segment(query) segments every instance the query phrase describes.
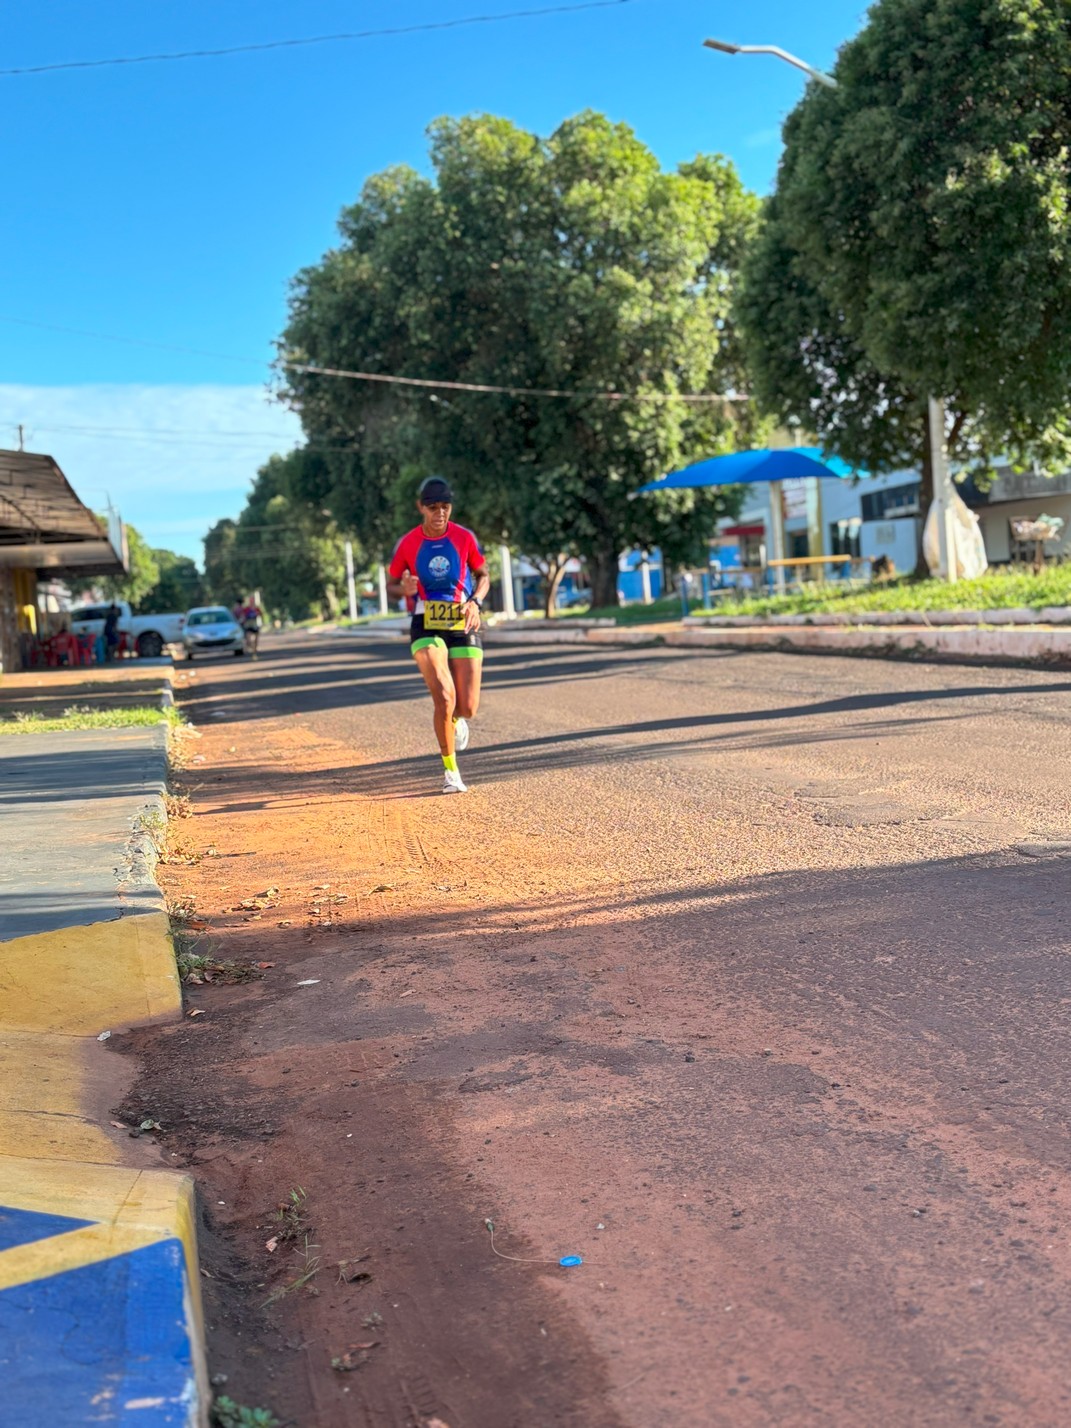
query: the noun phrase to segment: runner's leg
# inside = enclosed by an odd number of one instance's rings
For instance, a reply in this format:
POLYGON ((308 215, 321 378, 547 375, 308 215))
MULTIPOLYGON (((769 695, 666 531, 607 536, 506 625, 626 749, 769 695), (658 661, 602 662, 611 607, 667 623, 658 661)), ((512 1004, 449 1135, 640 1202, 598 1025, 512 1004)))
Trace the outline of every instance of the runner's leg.
POLYGON ((482 661, 482 651, 469 647, 450 651, 449 668, 456 694, 455 716, 467 720, 475 717, 478 711, 481 689, 482 661))
POLYGON ((456 692, 444 642, 435 642, 414 651, 414 658, 432 696, 434 708, 434 728, 442 756, 453 758, 455 751, 455 743, 453 719, 456 703, 456 692))

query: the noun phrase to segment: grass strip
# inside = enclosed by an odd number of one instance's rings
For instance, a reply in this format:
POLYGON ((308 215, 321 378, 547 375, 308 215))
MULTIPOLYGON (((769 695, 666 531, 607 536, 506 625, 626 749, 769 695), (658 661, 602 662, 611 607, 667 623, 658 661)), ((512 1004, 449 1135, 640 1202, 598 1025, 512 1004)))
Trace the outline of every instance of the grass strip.
POLYGON ((764 616, 785 614, 836 613, 851 615, 885 611, 985 610, 1011 608, 1037 609, 1071 604, 1071 564, 1043 569, 1038 575, 1023 569, 988 573, 977 579, 951 583, 934 579, 915 581, 907 577, 857 588, 840 588, 833 582, 808 584, 802 591, 783 595, 753 595, 739 599, 729 597, 711 607, 694 609, 693 614, 764 616))
POLYGON ((162 724, 175 728, 182 724, 182 717, 177 709, 148 705, 119 708, 97 709, 75 705, 68 708, 60 716, 47 716, 19 711, 14 716, 0 718, 0 735, 12 734, 61 732, 96 729, 153 727, 162 724))
MULTIPOLYGON (((863 586, 849 586, 833 581, 808 583, 802 590, 782 595, 760 593, 727 595, 709 607, 698 605, 690 609, 693 615, 727 615, 760 616, 822 613, 861 614, 905 610, 928 611, 962 609, 981 610, 1015 608, 1038 609, 1071 605, 1071 563, 1048 567, 1035 575, 1031 569, 1020 567, 990 571, 978 579, 953 583, 935 579, 916 581, 908 576, 863 586)), ((623 626, 678 619, 682 611, 678 596, 662 597, 649 605, 597 608, 573 607, 559 618, 609 618, 623 626)))

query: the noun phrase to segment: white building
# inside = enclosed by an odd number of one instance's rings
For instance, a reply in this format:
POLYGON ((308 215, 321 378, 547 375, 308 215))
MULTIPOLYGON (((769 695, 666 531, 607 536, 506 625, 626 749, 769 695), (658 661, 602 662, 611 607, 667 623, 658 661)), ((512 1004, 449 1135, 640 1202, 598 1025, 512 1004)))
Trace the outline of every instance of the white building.
MULTIPOLYGON (((782 483, 786 558, 841 554, 874 559, 886 555, 900 573, 910 572, 915 567, 923 517, 919 502, 921 479, 916 471, 906 470, 882 476, 855 479, 817 478, 782 483)), ((1071 556, 1071 472, 1053 476, 1030 472, 1016 472, 1004 465, 988 490, 982 490, 970 479, 956 487, 967 505, 978 515, 989 563, 999 565, 1014 561, 1033 561, 1034 548, 1015 541, 1011 521, 1048 515, 1064 519, 1061 539, 1046 546, 1044 554, 1071 556)), ((738 519, 720 523, 713 556, 725 567, 746 566, 756 571, 770 555, 770 486, 761 484, 750 488, 738 519)))
MULTIPOLYGON (((877 558, 886 555, 900 573, 914 569, 921 522, 918 475, 910 470, 882 476, 856 479, 828 477, 781 483, 786 558, 828 555, 877 558)), ((716 557, 726 569, 745 566, 755 571, 771 556, 770 529, 770 485, 763 483, 749 488, 739 517, 719 524, 716 557)))

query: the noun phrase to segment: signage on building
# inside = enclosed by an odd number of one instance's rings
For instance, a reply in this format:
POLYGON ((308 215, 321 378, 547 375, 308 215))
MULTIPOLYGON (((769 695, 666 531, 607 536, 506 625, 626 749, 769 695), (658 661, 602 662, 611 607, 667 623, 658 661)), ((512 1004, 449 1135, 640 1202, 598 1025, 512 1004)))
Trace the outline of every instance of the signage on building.
POLYGON ((806 478, 794 478, 785 480, 781 483, 783 516, 785 520, 806 519, 807 515, 807 497, 806 478))

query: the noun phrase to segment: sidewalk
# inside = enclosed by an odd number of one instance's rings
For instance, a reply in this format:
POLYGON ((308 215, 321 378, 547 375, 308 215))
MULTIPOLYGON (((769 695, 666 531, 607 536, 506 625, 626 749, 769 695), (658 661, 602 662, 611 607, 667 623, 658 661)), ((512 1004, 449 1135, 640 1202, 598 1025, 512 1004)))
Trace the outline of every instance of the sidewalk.
MULTIPOLYGON (((27 1428, 94 1423, 200 1424, 206 1405, 191 1180, 131 1164, 132 1141, 109 1117, 126 1070, 101 1039, 102 1034, 181 1016, 181 994, 162 896, 154 880, 154 835, 165 825, 166 727, 4 734, 0 739, 0 1183, 0 1360, 7 1420, 27 1428)), ((72 704, 156 704, 170 698, 170 667, 139 664, 106 671, 58 671, 7 678, 0 687, 0 718, 13 708, 56 714, 72 704)))

